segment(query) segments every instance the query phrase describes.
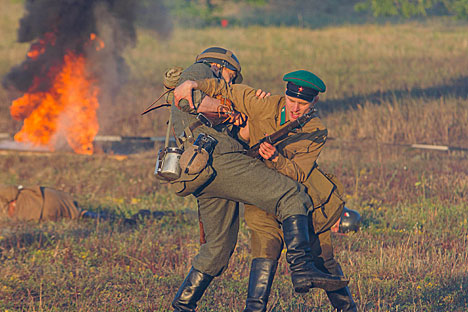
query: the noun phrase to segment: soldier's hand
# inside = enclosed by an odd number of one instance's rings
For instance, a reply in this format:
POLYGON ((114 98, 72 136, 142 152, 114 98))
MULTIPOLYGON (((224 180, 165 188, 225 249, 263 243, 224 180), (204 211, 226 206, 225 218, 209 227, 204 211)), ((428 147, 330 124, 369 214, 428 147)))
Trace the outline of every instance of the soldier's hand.
POLYGON ((189 104, 192 109, 195 109, 192 98, 192 90, 196 88, 197 86, 197 82, 188 80, 183 83, 174 89, 174 103, 176 107, 180 109, 179 102, 180 100, 185 99, 187 100, 189 104))
POLYGON ((260 144, 259 151, 260 156, 265 159, 273 162, 277 162, 279 154, 278 153, 276 147, 271 144, 267 142, 264 142, 260 144))
POLYGON ((255 94, 257 98, 262 99, 271 95, 271 94, 269 91, 268 93, 262 90, 263 89, 258 89, 255 94))

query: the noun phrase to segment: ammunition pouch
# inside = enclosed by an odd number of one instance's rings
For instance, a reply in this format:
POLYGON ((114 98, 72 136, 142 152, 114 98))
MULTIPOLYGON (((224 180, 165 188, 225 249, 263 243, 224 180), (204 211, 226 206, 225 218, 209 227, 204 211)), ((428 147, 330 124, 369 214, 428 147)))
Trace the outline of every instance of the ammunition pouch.
POLYGON ((182 172, 189 174, 196 174, 202 171, 206 166, 209 160, 210 155, 205 149, 192 145, 187 148, 183 153, 179 161, 182 172))
POLYGON ((319 234, 328 230, 338 221, 342 213, 345 203, 342 198, 343 190, 343 186, 335 176, 330 174, 325 173, 316 166, 313 170, 304 184, 307 186, 307 191, 312 200, 314 205, 312 210, 308 213, 312 219, 312 223, 316 234, 319 234))
POLYGON ((207 184, 215 177, 216 173, 212 167, 211 164, 207 164, 201 171, 195 174, 191 174, 182 172, 180 177, 178 179, 169 182, 173 191, 174 191, 176 195, 183 197, 187 196, 191 194, 196 194, 200 190, 207 184))
POLYGON ((176 195, 184 197, 191 194, 194 194, 214 178, 216 173, 211 165, 211 155, 217 142, 212 136, 201 133, 192 145, 186 148, 182 154, 179 161, 181 170, 181 174, 179 178, 170 182, 171 185, 176 195))

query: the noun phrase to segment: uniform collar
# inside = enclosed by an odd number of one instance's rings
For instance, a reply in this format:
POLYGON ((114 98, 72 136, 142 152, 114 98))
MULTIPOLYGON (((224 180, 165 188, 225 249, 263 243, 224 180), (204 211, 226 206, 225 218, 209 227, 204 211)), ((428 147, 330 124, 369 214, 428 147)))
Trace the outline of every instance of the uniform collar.
MULTIPOLYGON (((280 126, 282 126, 290 122, 290 119, 287 113, 286 112, 286 105, 283 105, 280 110, 280 126)), ((295 133, 303 131, 302 130, 302 128, 297 128, 293 130, 292 129, 291 133, 295 133)))
POLYGON ((286 106, 283 106, 280 111, 280 125, 284 125, 288 120, 289 122, 289 118, 287 118, 286 113, 286 106))

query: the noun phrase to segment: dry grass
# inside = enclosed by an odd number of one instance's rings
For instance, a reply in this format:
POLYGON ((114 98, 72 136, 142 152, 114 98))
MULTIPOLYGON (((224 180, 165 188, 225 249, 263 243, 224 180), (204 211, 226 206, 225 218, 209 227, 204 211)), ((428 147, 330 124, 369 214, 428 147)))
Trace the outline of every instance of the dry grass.
MULTIPOLYGON (((105 209, 126 216, 140 209, 176 211, 176 216, 147 222, 128 228, 119 223, 67 222, 36 224, 19 224, 3 222, 0 240, 0 255, 3 265, 0 277, 0 306, 3 310, 86 311, 168 311, 169 302, 190 266, 190 260, 198 251, 198 231, 193 199, 179 199, 163 189, 156 190, 155 181, 150 175, 153 159, 149 153, 132 156, 120 161, 108 156, 86 156, 54 154, 47 158, 33 155, 0 155, 1 181, 30 184, 40 182, 72 192, 84 208, 95 210, 105 209)), ((335 254, 352 281, 350 286, 361 311, 463 311, 468 307, 466 270, 468 259, 466 246, 468 237, 466 197, 468 193, 468 160, 464 154, 425 152, 380 146, 369 143, 354 147, 330 140, 322 156, 321 167, 337 174, 345 184, 349 208, 359 209, 364 219, 362 230, 355 234, 335 236, 335 254)), ((245 297, 250 257, 247 229, 242 226, 238 244, 227 272, 215 280, 200 304, 200 311, 240 311, 245 297)), ((271 300, 273 311, 330 311, 326 296, 318 290, 302 297, 292 293, 286 262, 282 259, 271 300)))
MULTIPOLYGON (((125 57, 131 69, 131 75, 127 83, 111 102, 101 102, 100 117, 100 134, 140 135, 144 136, 163 135, 168 112, 161 110, 145 118, 139 115, 162 91, 161 81, 164 70, 173 65, 188 66, 194 61, 195 55, 207 47, 215 45, 231 48, 242 62, 245 83, 277 93, 283 92, 282 75, 289 71, 302 68, 312 70, 326 82, 327 92, 321 96, 321 109, 325 122, 340 136, 349 139, 371 138, 379 141, 392 142, 402 140, 406 143, 412 143, 416 140, 444 144, 455 142, 462 143, 457 137, 466 137, 466 128, 463 124, 468 109, 466 105, 468 80, 465 70, 468 66, 468 40, 466 36, 468 26, 447 21, 432 21, 425 24, 412 23, 399 25, 371 25, 331 27, 319 30, 281 27, 268 27, 189 29, 176 29, 168 40, 161 39, 152 31, 139 29, 137 48, 126 51, 125 57), (418 110, 423 110, 434 119, 440 111, 443 115, 441 119, 431 122, 418 110), (351 120, 343 120, 343 114, 333 115, 336 111, 346 111, 351 120), (379 131, 373 131, 375 123, 379 125, 379 131), (422 135, 417 133, 423 128, 422 135)), ((4 48, 0 50, 0 74, 6 73, 10 67, 21 62, 27 48, 24 44, 14 44, 15 23, 3 23, 1 32, 8 34, 2 42, 4 48)), ((22 125, 8 117, 7 106, 13 95, 0 88, 0 97, 2 113, 0 131, 14 133, 22 125)), ((15 15, 6 17, 11 21, 20 16, 16 7, 15 15)))
MULTIPOLYGON (((177 29, 168 41, 162 41, 149 31, 140 29, 138 46, 124 54, 133 74, 112 103, 101 106, 113 109, 101 112, 101 134, 147 135, 162 134, 165 116, 162 112, 143 119, 137 115, 161 92, 161 73, 170 65, 190 65, 196 54, 208 46, 218 45, 232 48, 241 59, 246 83, 276 92, 283 92, 282 74, 290 70, 304 68, 311 69, 324 79, 328 88, 321 100, 321 112, 332 137, 321 156, 320 165, 340 178, 345 185, 348 206, 361 212, 364 220, 362 230, 355 234, 335 236, 335 253, 351 281, 350 288, 361 311, 466 311, 468 307, 467 250, 468 228, 468 159, 465 152, 430 152, 386 145, 381 143, 416 143, 448 144, 468 147, 468 113, 467 84, 468 53, 467 25, 436 22, 427 24, 379 25, 335 27, 317 30, 279 27, 273 28, 252 27, 246 28, 191 30, 177 29)), ((58 188, 73 194, 84 209, 108 210, 120 216, 128 216, 140 209, 175 211, 175 216, 143 222, 130 228, 119 222, 63 222, 36 224, 0 223, 0 311, 168 311, 171 299, 190 266, 190 260, 198 251, 198 226, 192 198, 177 198, 153 178, 154 151, 119 159, 111 155, 83 156, 65 153, 43 154, 4 152, 0 153, 0 182, 10 184, 40 184, 58 188)), ((215 280, 200 303, 199 311, 240 311, 245 299, 250 257, 247 228, 242 226, 237 247, 226 273, 215 280)), ((325 294, 317 289, 304 296, 293 294, 284 258, 280 265, 270 301, 271 311, 332 311, 325 294)), ((8 0, 0 0, 0 75, 5 74, 11 66, 22 61, 28 45, 14 43, 14 34, 22 7, 8 0)), ((0 132, 14 133, 21 125, 9 117, 8 108, 12 95, 0 88, 0 132)))
POLYGON ((468 128, 465 123, 468 118, 468 106, 466 98, 449 95, 438 98, 425 97, 419 98, 407 95, 403 98, 383 101, 377 104, 368 101, 347 113, 339 112, 329 113, 325 118, 332 137, 338 138, 349 141, 374 140, 379 142, 401 144, 417 143, 459 146, 468 147, 468 128))

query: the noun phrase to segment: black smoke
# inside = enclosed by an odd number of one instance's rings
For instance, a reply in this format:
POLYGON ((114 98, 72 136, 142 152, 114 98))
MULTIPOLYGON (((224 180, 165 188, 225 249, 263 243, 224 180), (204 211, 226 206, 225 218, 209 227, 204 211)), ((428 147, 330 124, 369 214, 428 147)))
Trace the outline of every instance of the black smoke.
POLYGON ((22 92, 30 92, 47 91, 50 87, 55 74, 52 69, 59 67, 66 53, 72 52, 76 55, 85 55, 87 62, 87 67, 90 75, 97 80, 103 91, 109 94, 113 94, 125 80, 128 73, 128 69, 122 56, 125 49, 134 46, 136 42, 135 22, 141 18, 137 15, 145 11, 144 22, 155 26, 156 30, 163 34, 169 33, 171 29, 168 16, 159 0, 26 0, 25 5, 25 16, 21 19, 18 31, 18 42, 29 42, 37 46, 52 33, 55 38, 54 42, 48 42, 45 46, 45 52, 36 58, 27 57, 21 64, 13 67, 3 80, 3 84, 5 88, 22 92), (103 49, 98 49, 99 41, 90 42, 90 34, 95 34, 104 44, 103 49), (33 83, 35 77, 40 77, 40 83, 33 83))
POLYGON ((121 54, 125 47, 134 45, 136 40, 136 34, 134 26, 135 14, 135 1, 128 0, 29 0, 25 3, 25 16, 21 19, 18 31, 18 42, 31 42, 36 46, 41 46, 40 40, 48 40, 44 47, 46 51, 36 58, 27 57, 22 64, 13 67, 3 80, 3 85, 9 89, 15 89, 22 92, 30 92, 47 91, 55 75, 53 69, 59 67, 66 53, 72 52, 76 55, 85 55, 88 60, 91 75, 103 82, 107 66, 114 69, 118 73, 124 73, 126 69, 121 54), (89 45, 89 41, 92 33, 96 34, 107 45, 99 51, 89 45), (34 77, 40 78, 40 83, 32 89, 34 77), (51 41, 46 38, 56 38, 51 41), (111 31, 105 30, 112 27, 111 31), (105 64, 101 63, 105 60, 105 64))

